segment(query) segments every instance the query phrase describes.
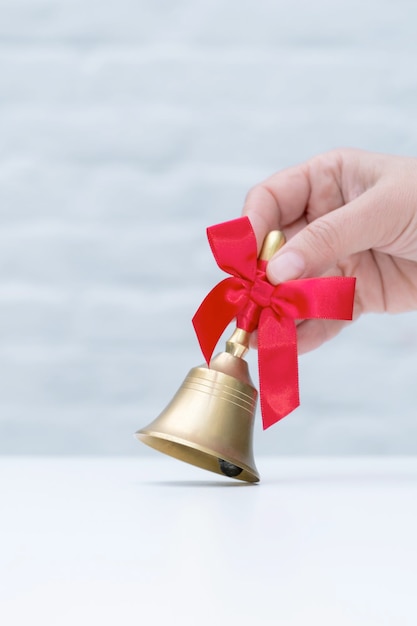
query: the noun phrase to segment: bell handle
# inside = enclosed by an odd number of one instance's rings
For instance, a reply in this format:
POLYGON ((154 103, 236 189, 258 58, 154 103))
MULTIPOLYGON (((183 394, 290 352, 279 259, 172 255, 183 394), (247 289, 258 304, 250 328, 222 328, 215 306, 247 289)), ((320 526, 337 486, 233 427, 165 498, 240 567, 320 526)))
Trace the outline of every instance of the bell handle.
POLYGON ((276 252, 284 245, 286 241, 283 231, 275 230, 268 233, 265 238, 258 259, 264 261, 269 261, 276 252))

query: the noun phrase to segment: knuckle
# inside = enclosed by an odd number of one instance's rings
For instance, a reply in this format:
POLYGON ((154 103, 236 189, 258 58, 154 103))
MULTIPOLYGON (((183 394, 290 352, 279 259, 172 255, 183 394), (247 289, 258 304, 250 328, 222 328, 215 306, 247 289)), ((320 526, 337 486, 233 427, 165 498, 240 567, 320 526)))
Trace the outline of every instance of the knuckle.
POLYGON ((337 256, 338 249, 340 251, 341 238, 340 233, 331 220, 327 219, 325 217, 314 221, 307 229, 306 228, 310 246, 320 257, 325 256, 337 256))
POLYGON ((324 175, 330 175, 333 177, 336 173, 340 171, 342 163, 348 154, 345 149, 341 148, 340 149, 336 149, 322 153, 313 158, 311 164, 313 170, 322 177, 324 175))

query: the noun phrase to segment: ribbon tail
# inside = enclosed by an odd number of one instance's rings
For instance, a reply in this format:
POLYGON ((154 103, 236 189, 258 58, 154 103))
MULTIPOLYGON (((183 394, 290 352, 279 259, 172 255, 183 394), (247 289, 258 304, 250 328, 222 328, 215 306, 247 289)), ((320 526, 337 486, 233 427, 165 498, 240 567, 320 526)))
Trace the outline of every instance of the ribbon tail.
POLYGON ((321 277, 288 281, 277 286, 274 293, 281 305, 284 300, 287 314, 295 319, 310 319, 314 318, 348 320, 352 320, 353 312, 355 285, 355 277, 321 277))
POLYGON ((260 398, 263 428, 265 430, 287 415, 300 405, 299 396, 297 345, 296 326, 292 319, 285 317, 277 317, 271 309, 267 308, 262 311, 258 331, 258 354, 260 398))
POLYGON ((209 293, 200 305, 193 318, 192 321, 202 352, 207 363, 209 365, 214 350, 222 334, 228 325, 236 316, 242 305, 241 286, 241 282, 233 278, 227 278, 216 285, 209 293))

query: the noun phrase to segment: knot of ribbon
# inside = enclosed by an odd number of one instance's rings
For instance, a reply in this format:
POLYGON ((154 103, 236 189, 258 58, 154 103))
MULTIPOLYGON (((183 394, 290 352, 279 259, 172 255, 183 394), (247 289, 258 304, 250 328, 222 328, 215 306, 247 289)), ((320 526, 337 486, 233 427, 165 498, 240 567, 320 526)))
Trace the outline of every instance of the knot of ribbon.
POLYGON ((208 365, 219 339, 230 322, 236 317, 237 327, 251 333, 258 327, 258 358, 260 397, 263 428, 268 428, 299 406, 297 335, 295 321, 314 318, 352 320, 355 284, 355 277, 332 277, 301 279, 281 283, 275 286, 268 282, 266 275, 267 261, 257 261, 257 247, 255 235, 248 217, 244 217, 210 227, 207 231, 209 243, 217 264, 222 270, 231 275, 216 285, 204 299, 192 320, 202 352, 208 365))

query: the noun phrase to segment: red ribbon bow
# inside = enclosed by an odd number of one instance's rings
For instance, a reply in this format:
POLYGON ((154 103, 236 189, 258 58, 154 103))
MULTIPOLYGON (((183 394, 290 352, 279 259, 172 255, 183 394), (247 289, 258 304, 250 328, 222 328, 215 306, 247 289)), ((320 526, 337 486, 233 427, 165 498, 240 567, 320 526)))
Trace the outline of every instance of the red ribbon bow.
POLYGON ((266 261, 257 261, 257 248, 256 239, 249 219, 244 217, 207 228, 209 243, 218 266, 232 276, 217 284, 202 302, 193 319, 193 324, 204 356, 208 365, 218 340, 229 323, 236 317, 238 327, 249 332, 258 328, 258 359, 261 409, 264 429, 268 428, 299 406, 297 340, 295 320, 315 318, 352 320, 355 281, 354 277, 330 277, 293 280, 273 286, 266 278, 266 261))

